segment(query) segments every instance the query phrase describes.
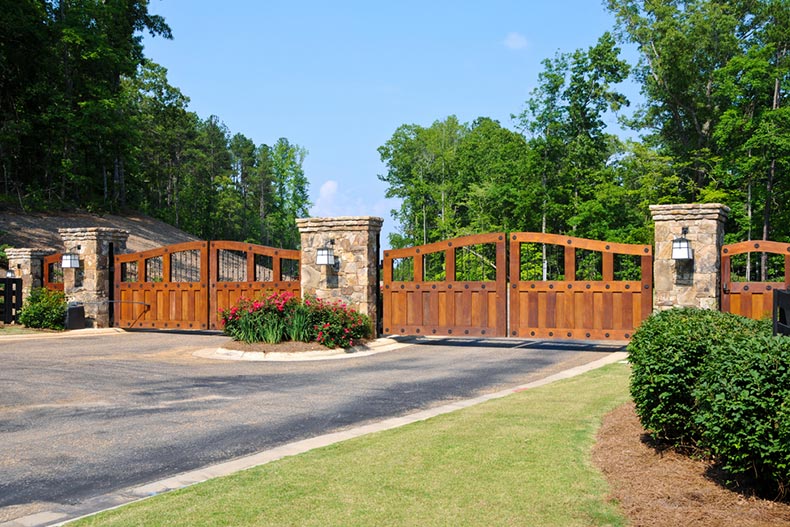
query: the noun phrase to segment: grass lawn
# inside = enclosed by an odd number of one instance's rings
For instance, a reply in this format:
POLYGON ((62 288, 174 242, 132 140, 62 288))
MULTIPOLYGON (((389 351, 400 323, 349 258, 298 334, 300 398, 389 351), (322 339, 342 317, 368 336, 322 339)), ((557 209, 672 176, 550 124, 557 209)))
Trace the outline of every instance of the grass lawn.
POLYGON ((143 501, 82 520, 75 525, 306 526, 396 525, 433 526, 623 526, 627 522, 606 499, 607 484, 590 462, 590 451, 603 414, 628 400, 628 365, 614 364, 583 375, 389 431, 350 440, 143 501))
POLYGON ((11 335, 28 334, 46 332, 53 332, 49 330, 39 330, 25 327, 17 324, 11 325, 0 325, 0 336, 11 335))

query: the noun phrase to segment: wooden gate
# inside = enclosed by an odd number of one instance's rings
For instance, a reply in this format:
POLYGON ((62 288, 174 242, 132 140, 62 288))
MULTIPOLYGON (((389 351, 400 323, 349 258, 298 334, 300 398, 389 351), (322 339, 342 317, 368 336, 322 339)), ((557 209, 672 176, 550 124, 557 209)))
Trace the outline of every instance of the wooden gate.
POLYGON ((63 272, 61 265, 62 253, 57 253, 43 257, 43 287, 49 290, 64 291, 63 272))
POLYGON ((386 334, 421 335, 492 336, 506 336, 506 242, 504 233, 469 236, 415 247, 385 251, 383 263, 383 329, 386 334))
POLYGON ((7 324, 15 322, 18 317, 22 307, 22 290, 23 282, 21 278, 15 278, 5 277, 0 279, 0 322, 7 324))
POLYGON ((627 340, 644 319, 652 313, 652 247, 648 245, 634 245, 597 241, 551 234, 529 233, 513 233, 510 237, 510 335, 519 337, 615 340, 627 340))
POLYGON ((474 336, 539 338, 628 340, 635 329, 652 312, 652 246, 634 245, 596 241, 557 235, 534 233, 495 233, 460 238, 410 248, 385 251, 383 263, 383 329, 385 334, 474 336))
POLYGON ((790 244, 770 241, 746 241, 723 246, 721 253, 722 276, 721 281, 721 307, 722 311, 756 319, 768 318, 772 316, 774 289, 790 289, 790 244), (760 276, 760 258, 752 257, 753 253, 765 253, 768 260, 769 276, 760 276), (761 281, 751 281, 751 275, 759 276, 761 281), (775 271, 774 276, 770 276, 769 271, 775 271))
POLYGON ((217 310, 229 307, 243 296, 251 298, 273 292, 290 291, 298 295, 300 290, 299 272, 300 252, 237 242, 219 241, 199 241, 182 243, 147 251, 115 256, 115 299, 117 303, 114 319, 114 326, 128 328, 194 329, 219 329, 217 310))

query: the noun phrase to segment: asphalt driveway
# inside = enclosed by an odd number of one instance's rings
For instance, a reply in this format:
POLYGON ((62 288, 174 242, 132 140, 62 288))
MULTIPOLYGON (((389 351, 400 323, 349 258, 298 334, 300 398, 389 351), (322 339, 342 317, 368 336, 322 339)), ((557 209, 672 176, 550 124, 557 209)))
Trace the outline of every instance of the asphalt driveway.
POLYGON ((220 335, 132 332, 51 339, 0 340, 0 523, 51 508, 55 504, 77 504, 89 498, 127 487, 299 440, 527 383, 561 370, 594 361, 619 347, 500 339, 419 340, 398 350, 367 356, 328 361, 288 362, 245 362, 209 360, 192 355, 196 350, 218 346, 228 339, 220 335))

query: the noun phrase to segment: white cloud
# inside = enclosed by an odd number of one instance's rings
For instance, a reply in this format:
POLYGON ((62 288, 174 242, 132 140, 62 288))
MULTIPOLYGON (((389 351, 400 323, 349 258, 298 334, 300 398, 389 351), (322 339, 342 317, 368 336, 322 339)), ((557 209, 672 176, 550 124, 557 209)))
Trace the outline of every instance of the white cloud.
POLYGON ((319 191, 319 195, 311 210, 311 215, 314 217, 330 217, 337 216, 337 207, 338 183, 333 180, 329 180, 322 184, 319 191))
POLYGON ((510 32, 506 37, 503 43, 507 48, 514 50, 523 49, 528 46, 528 42, 525 36, 519 33, 515 32, 510 32))

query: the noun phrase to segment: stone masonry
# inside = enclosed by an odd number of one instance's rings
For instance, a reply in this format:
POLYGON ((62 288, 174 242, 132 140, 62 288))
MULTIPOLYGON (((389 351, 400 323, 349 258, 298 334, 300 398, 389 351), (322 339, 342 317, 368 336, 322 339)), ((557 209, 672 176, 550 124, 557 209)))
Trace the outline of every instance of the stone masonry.
POLYGON ((32 290, 43 286, 43 258, 56 252, 54 249, 10 248, 5 251, 8 258, 9 266, 9 271, 13 271, 17 278, 22 278, 23 282, 22 289, 23 301, 28 298, 32 290))
POLYGON ((129 235, 128 231, 112 228, 95 227, 91 228, 63 228, 58 230, 64 244, 65 252, 79 254, 81 269, 64 269, 64 291, 69 302, 79 302, 84 304, 86 324, 90 327, 109 327, 111 323, 110 316, 110 297, 112 285, 110 281, 110 269, 113 264, 110 258, 110 245, 112 244, 114 254, 123 254, 126 249, 126 241, 129 235))
POLYGON ((369 316, 372 320, 374 331, 377 326, 378 271, 379 250, 378 238, 383 222, 383 218, 363 216, 359 217, 309 218, 296 220, 301 236, 301 285, 302 295, 314 295, 319 298, 331 300, 341 300, 354 309, 369 316), (334 240, 334 255, 340 262, 338 272, 329 266, 316 265, 316 249, 330 245, 330 240, 334 240))
POLYGON ((654 312, 675 307, 695 307, 718 310, 720 301, 720 257, 724 233, 724 225, 730 209, 723 204, 689 204, 651 205, 650 209, 655 225, 654 279, 654 312), (682 236, 684 226, 689 230, 685 237, 690 241, 694 254, 694 259, 690 262, 672 260, 672 241, 682 236))

